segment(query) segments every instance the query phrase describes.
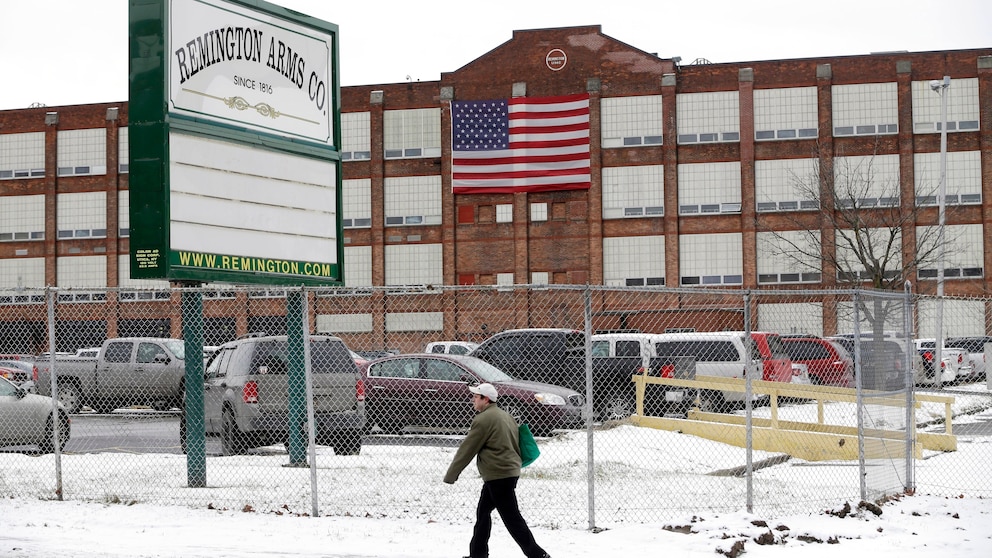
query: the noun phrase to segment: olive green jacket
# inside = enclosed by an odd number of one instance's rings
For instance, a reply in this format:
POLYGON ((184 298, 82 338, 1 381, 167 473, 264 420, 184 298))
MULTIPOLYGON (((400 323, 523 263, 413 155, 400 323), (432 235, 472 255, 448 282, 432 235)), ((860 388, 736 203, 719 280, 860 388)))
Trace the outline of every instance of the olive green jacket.
POLYGON ((444 483, 453 484, 467 465, 475 458, 480 475, 484 481, 520 476, 521 466, 518 425, 511 416, 494 404, 491 404, 475 416, 467 436, 462 442, 453 459, 444 478, 444 483))

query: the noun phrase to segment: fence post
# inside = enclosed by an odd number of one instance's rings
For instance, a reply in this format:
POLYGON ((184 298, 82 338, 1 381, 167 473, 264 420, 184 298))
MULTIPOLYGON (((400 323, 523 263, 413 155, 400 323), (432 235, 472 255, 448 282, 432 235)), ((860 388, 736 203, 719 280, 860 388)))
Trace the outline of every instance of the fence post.
MULTIPOLYGON (((181 307, 183 334, 186 356, 184 365, 185 407, 183 419, 186 425, 187 465, 187 483, 190 488, 206 488, 206 455, 204 409, 203 332, 203 314, 202 291, 197 283, 183 284, 181 295, 181 307)), ((180 429, 180 436, 184 435, 180 429)))
POLYGON ((302 293, 298 291, 287 291, 287 351, 289 356, 288 363, 288 438, 289 466, 307 467, 306 454, 306 444, 301 427, 306 419, 305 363, 301 361, 304 354, 304 333, 302 323, 305 318, 302 302, 302 293))
POLYGON ((860 306, 862 302, 859 289, 853 292, 853 326, 855 361, 856 387, 856 413, 857 421, 859 478, 860 499, 864 502, 867 498, 867 489, 864 428, 864 400, 863 396, 864 370, 862 366, 862 358, 860 324, 860 306))
POLYGON ((305 388, 307 424, 308 456, 310 464, 311 498, 311 517, 319 517, 318 500, 317 471, 316 456, 316 438, 315 434, 316 428, 313 386, 313 372, 309 322, 309 309, 307 291, 301 287, 300 300, 301 309, 300 316, 300 327, 302 332, 303 346, 303 355, 305 375, 305 388))
POLYGON ((53 445, 55 454, 56 496, 59 501, 63 501, 63 486, 60 435, 61 422, 58 418, 58 395, 56 362, 55 315, 55 304, 57 292, 51 287, 46 287, 47 295, 47 313, 49 348, 49 363, 52 400, 53 434, 53 445))
MULTIPOLYGON (((752 343, 746 343, 747 353, 747 366, 745 374, 745 443, 746 465, 745 471, 746 481, 746 509, 748 513, 753 513, 753 427, 752 420, 753 416, 752 385, 753 376, 750 372, 756 358, 760 363, 759 370, 761 374, 758 379, 763 378, 763 362, 760 355, 751 354, 752 343)), ((751 291, 746 289, 743 300, 743 320, 746 339, 751 340, 751 291)))
POLYGON ((595 530, 595 472, 594 449, 593 420, 594 407, 593 402, 595 396, 593 389, 591 345, 592 326, 591 291, 587 284, 584 291, 584 328, 586 385, 587 431, 587 476, 588 498, 588 529, 595 530))
POLYGON ((905 361, 904 368, 906 372, 906 421, 905 436, 906 452, 905 456, 906 464, 906 480, 904 488, 908 491, 915 491, 914 452, 914 443, 916 439, 915 402, 915 375, 913 367, 913 357, 912 314, 912 283, 907 280, 904 286, 903 315, 904 319, 903 332, 906 340, 905 349, 905 361))

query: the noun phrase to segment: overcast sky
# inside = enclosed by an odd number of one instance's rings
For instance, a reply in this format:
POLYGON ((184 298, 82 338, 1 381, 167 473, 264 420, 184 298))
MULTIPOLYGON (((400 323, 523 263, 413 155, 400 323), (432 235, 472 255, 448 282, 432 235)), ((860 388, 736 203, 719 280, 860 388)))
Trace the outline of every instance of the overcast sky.
MULTIPOLYGON (((664 57, 681 56, 684 65, 702 57, 714 63, 864 54, 890 50, 925 51, 992 47, 992 3, 987 0, 833 0, 814 2, 795 0, 697 0, 693 2, 661 2, 657 0, 585 0, 472 2, 445 0, 422 2, 383 0, 371 2, 320 0, 277 0, 273 3, 339 25, 341 78, 343 86, 438 80, 441 73, 455 70, 512 38, 514 30, 601 24, 603 33, 637 48, 664 57)), ((37 102, 48 106, 123 101, 128 97, 128 0, 0 0, 0 110, 23 108, 37 102)))

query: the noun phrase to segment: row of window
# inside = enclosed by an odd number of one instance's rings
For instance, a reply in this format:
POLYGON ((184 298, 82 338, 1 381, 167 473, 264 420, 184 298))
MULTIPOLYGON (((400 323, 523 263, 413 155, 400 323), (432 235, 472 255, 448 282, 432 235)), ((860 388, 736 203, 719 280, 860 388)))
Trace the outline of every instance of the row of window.
MULTIPOLYGON (((832 87, 832 115, 834 136, 898 134, 897 88, 895 83, 873 84, 836 85, 832 87)), ((818 131, 818 107, 816 87, 759 89, 753 92, 755 141, 763 141, 816 138, 818 131)), ((735 91, 677 94, 677 141, 684 144, 740 141, 739 93, 735 91)), ((662 96, 658 95, 601 99, 601 141, 604 148, 662 145, 663 138, 662 96)), ((441 108, 385 110, 383 147, 386 159, 428 157, 439 157, 441 153, 441 108)), ((58 131, 58 176, 106 174, 106 129, 85 129, 58 131)), ((0 179, 44 177, 44 132, 0 134, 0 179)), ((979 130, 980 113, 977 78, 954 79, 944 94, 948 95, 948 132, 979 130)), ((345 161, 367 160, 371 158, 370 112, 342 113, 342 156, 345 161)), ((940 97, 932 92, 927 81, 914 81, 912 85, 913 123, 914 133, 935 133, 941 130, 940 97)), ((128 129, 122 126, 118 134, 119 172, 127 172, 129 156, 128 129)))

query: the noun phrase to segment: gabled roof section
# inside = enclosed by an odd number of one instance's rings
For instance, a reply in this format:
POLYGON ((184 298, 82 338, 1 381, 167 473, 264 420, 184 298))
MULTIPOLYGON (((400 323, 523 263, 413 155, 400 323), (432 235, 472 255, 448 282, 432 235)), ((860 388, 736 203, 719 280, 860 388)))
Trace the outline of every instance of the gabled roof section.
POLYGON ((621 84, 625 81, 639 82, 652 81, 658 83, 663 74, 674 72, 674 63, 638 49, 602 33, 600 25, 539 29, 514 31, 511 39, 455 71, 441 74, 442 85, 458 86, 460 90, 456 95, 460 97, 469 89, 507 85, 519 82, 528 83, 527 94, 561 94, 555 88, 584 89, 589 78, 599 78, 604 85, 608 83, 621 84))

